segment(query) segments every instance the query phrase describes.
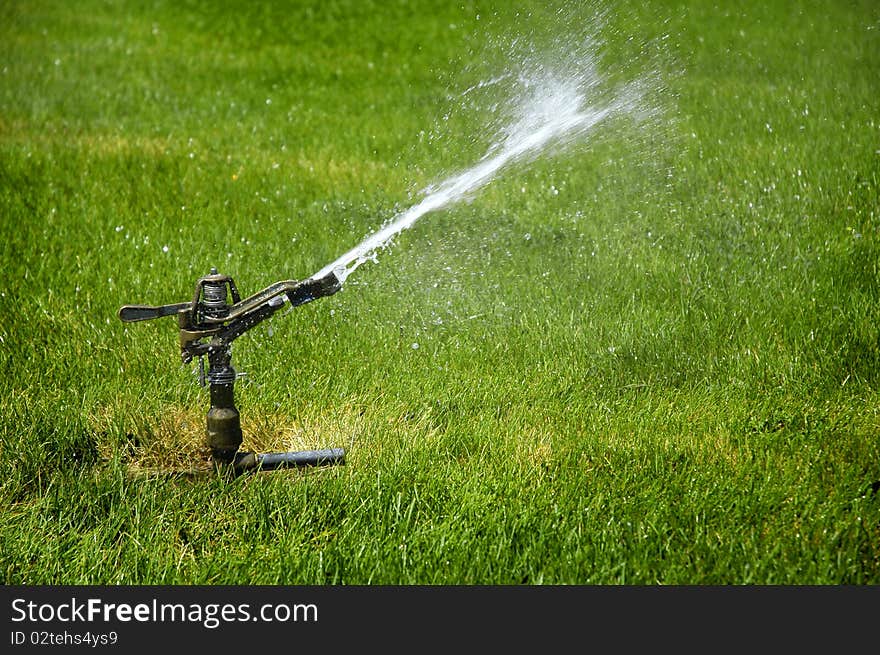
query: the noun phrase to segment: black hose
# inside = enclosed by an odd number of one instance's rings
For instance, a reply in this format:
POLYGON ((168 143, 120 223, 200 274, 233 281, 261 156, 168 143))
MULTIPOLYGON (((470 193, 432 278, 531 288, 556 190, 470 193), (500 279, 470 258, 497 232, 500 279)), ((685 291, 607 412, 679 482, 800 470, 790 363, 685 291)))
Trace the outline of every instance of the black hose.
POLYGON ((259 470, 272 470, 282 468, 335 465, 345 463, 345 451, 341 447, 315 450, 268 453, 240 453, 236 458, 234 465, 236 471, 259 470))

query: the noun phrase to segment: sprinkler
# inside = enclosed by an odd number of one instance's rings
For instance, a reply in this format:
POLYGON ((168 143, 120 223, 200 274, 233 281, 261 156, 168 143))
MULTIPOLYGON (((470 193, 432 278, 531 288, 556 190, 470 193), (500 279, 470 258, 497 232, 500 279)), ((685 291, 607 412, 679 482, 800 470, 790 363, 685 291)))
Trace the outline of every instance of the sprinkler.
POLYGON ((233 279, 212 268, 210 274, 197 280, 192 301, 159 306, 125 305, 118 312, 119 318, 124 322, 134 322, 176 315, 179 329, 181 359, 186 364, 199 357, 199 381, 202 386, 209 385, 211 406, 207 414, 207 444, 215 467, 237 474, 249 470, 268 470, 280 468, 343 464, 345 454, 342 448, 273 453, 239 452, 243 440, 239 414, 234 402, 234 387, 237 374, 231 363, 231 345, 234 340, 282 308, 287 301, 292 308, 335 293, 342 287, 335 273, 303 281, 289 280, 278 282, 242 300, 233 279), (207 374, 204 365, 205 357, 208 362, 207 374))

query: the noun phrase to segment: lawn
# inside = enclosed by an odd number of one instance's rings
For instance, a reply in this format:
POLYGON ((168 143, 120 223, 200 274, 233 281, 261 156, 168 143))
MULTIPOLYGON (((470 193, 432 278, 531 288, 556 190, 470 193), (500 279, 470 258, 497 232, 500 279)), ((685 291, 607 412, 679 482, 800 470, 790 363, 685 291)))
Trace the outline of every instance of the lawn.
POLYGON ((0 513, 0 579, 5 584, 602 584, 879 584, 880 568, 880 10, 875 2, 651 2, 587 3, 302 0, 294 2, 36 1, 0 5, 0 513), (235 342, 233 361, 246 450, 346 448, 345 465, 227 476, 185 473, 203 459, 208 392, 181 358, 174 319, 128 324, 116 317, 121 305, 188 302, 196 280, 216 266, 247 296, 278 280, 306 278, 424 197, 425 189, 475 165, 502 137, 522 88, 536 70, 576 76, 593 59, 597 101, 629 81, 642 83, 645 113, 607 121, 574 142, 508 167, 472 196, 426 215, 348 278, 341 292, 268 319, 235 342))

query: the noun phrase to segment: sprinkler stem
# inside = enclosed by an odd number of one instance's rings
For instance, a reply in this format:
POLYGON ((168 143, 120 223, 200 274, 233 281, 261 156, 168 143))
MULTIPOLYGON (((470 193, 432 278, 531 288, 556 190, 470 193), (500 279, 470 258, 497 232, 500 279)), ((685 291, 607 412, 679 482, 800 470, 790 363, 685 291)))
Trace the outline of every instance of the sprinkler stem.
POLYGON ((234 403, 234 385, 237 374, 231 364, 231 354, 229 345, 208 352, 209 365, 208 378, 210 386, 210 396, 211 406, 207 414, 207 444, 211 451, 211 456, 215 463, 225 465, 232 463, 243 440, 239 413, 234 403))

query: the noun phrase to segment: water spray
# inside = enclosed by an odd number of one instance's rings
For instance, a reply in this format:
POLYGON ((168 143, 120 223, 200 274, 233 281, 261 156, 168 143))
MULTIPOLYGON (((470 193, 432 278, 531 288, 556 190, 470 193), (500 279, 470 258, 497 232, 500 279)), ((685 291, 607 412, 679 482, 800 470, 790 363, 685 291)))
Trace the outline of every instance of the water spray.
POLYGON ((233 278, 211 269, 211 273, 196 281, 192 301, 158 306, 126 305, 119 310, 119 318, 124 322, 134 322, 170 316, 177 316, 180 341, 180 352, 183 364, 199 358, 200 384, 210 386, 210 408, 207 414, 207 444, 215 467, 238 474, 250 470, 268 470, 280 468, 344 464, 345 451, 341 448, 273 453, 240 452, 243 439, 239 412, 234 403, 234 388, 237 374, 231 363, 231 345, 234 340, 287 305, 292 308, 335 293, 342 287, 334 273, 304 281, 290 280, 278 282, 242 300, 233 278), (204 364, 206 357, 208 362, 207 373, 204 364))
POLYGON ((585 135, 602 122, 619 115, 632 112, 639 104, 640 94, 636 85, 623 85, 615 91, 614 97, 604 102, 591 104, 581 80, 548 78, 534 84, 514 119, 503 131, 501 136, 476 164, 426 189, 423 198, 416 204, 396 216, 379 230, 367 237, 358 245, 323 267, 309 279, 316 280, 333 273, 341 284, 361 265, 374 259, 378 251, 385 248, 400 233, 409 228, 424 215, 471 197, 494 179, 504 169, 514 164, 530 160, 548 148, 573 142, 585 135))

